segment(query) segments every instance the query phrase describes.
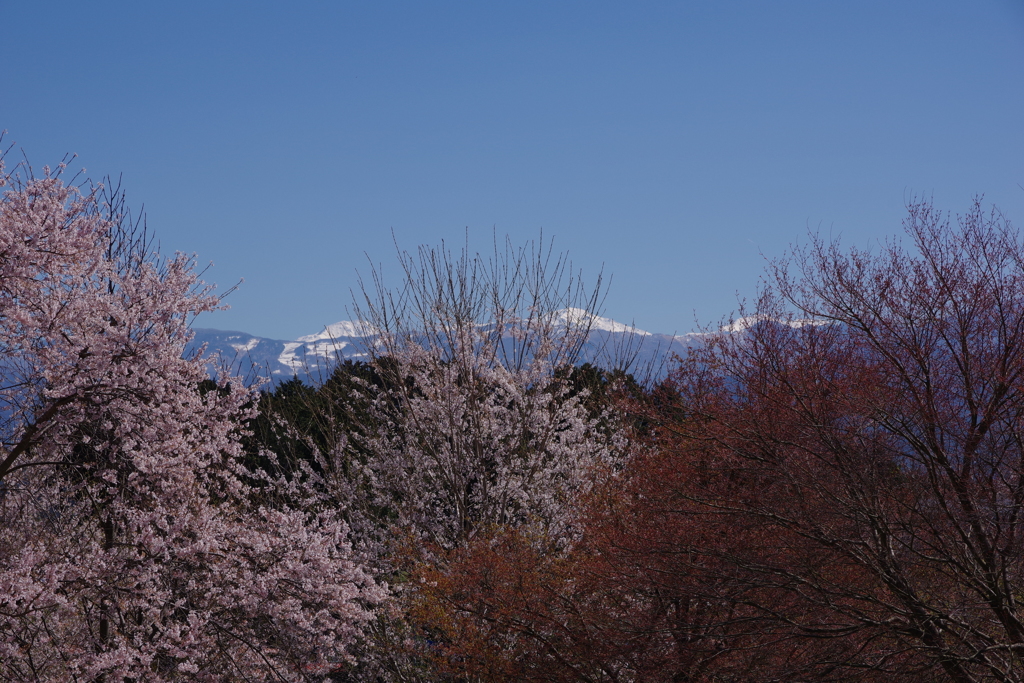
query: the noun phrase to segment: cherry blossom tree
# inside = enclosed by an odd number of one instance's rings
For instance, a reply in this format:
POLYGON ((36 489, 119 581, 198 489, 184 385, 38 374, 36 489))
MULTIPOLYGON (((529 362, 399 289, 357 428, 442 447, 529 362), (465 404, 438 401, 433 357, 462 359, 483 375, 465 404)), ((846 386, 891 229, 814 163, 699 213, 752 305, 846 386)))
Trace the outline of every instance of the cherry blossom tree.
POLYGON ((182 357, 193 316, 219 307, 219 298, 198 280, 191 256, 160 257, 124 209, 123 195, 62 182, 61 167, 38 178, 23 166, 0 177, 0 337, 0 681, 311 680, 345 664, 347 652, 383 592, 351 557, 346 528, 337 511, 320 503, 311 470, 283 479, 244 467, 239 442, 244 421, 253 416, 254 395, 230 376, 211 384, 200 359, 182 357))
POLYGON ((377 336, 369 352, 388 382, 365 386, 375 427, 354 437, 370 456, 363 471, 376 498, 373 505, 391 510, 399 525, 436 548, 455 548, 484 528, 538 524, 566 540, 571 534, 571 510, 577 496, 588 488, 590 475, 623 456, 627 444, 616 440, 614 430, 601 430, 601 421, 614 419, 608 414, 596 415, 586 406, 587 391, 573 391, 564 371, 576 364, 601 300, 601 286, 587 290, 564 256, 531 246, 517 249, 508 244, 488 258, 465 250, 456 257, 444 248, 421 247, 417 254, 399 253, 404 286, 394 291, 375 273, 373 291, 364 288, 364 304, 356 309, 359 317, 377 336))
POLYGON ((572 367, 578 362, 601 298, 602 288, 586 289, 563 256, 529 246, 518 250, 508 244, 489 258, 466 251, 454 256, 444 248, 423 247, 415 254, 399 253, 400 286, 390 288, 378 271, 354 312, 370 342, 368 363, 340 363, 329 379, 314 389, 289 384, 262 398, 267 405, 281 406, 263 419, 258 438, 280 450, 293 465, 306 461, 323 477, 324 490, 348 519, 362 559, 393 578, 393 598, 372 625, 373 637, 361 658, 360 676, 368 680, 433 680, 440 675, 423 655, 431 640, 420 628, 433 629, 427 621, 409 616, 418 587, 406 582, 413 565, 444 566, 448 554, 499 528, 533 530, 553 552, 560 552, 576 538, 575 507, 596 476, 609 472, 626 459, 630 446, 614 427, 617 416, 591 393, 572 367))

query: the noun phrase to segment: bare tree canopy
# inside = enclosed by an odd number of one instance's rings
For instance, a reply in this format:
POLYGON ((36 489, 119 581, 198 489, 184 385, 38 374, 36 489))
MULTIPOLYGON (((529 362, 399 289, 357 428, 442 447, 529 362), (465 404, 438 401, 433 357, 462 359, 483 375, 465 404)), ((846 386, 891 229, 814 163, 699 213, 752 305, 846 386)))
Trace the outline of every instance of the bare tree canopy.
POLYGON ((926 203, 911 204, 905 226, 909 244, 892 241, 877 251, 853 250, 815 238, 773 266, 755 309, 741 312, 741 321, 710 332, 663 386, 627 399, 637 437, 646 442, 617 476, 591 488, 576 512, 581 528, 579 541, 562 553, 545 552, 530 533, 505 529, 472 541, 443 567, 423 568, 422 614, 444 613, 442 669, 491 681, 902 681, 1024 681, 1021 602, 1024 591, 1024 248, 1019 233, 997 212, 985 212, 978 203, 954 221, 926 203))
POLYGON ((522 370, 536 358, 554 367, 575 365, 605 295, 600 273, 593 288, 588 288, 565 254, 554 252, 553 242, 532 242, 517 248, 507 239, 501 247, 496 239, 493 253, 487 256, 471 252, 467 246, 456 256, 443 243, 440 247, 420 246, 415 253, 399 250, 400 285, 389 288, 380 269, 373 270, 372 285, 363 284, 354 309, 358 319, 372 331, 381 334, 381 344, 373 348, 378 354, 393 354, 410 343, 448 353, 445 361, 459 357, 461 345, 473 344, 476 355, 515 371, 522 370))
POLYGON ((674 376, 689 415, 676 426, 689 448, 701 453, 717 473, 714 486, 689 488, 689 494, 738 527, 751 520, 762 526, 766 544, 735 549, 734 566, 745 568, 751 581, 800 596, 813 620, 795 613, 782 616, 807 633, 824 634, 822 620, 836 636, 854 633, 884 646, 866 649, 853 660, 860 666, 886 668, 903 653, 936 663, 954 682, 1024 680, 1022 609, 1024 554, 1021 520, 1024 504, 1024 250, 1020 234, 996 211, 985 213, 978 202, 955 222, 926 203, 911 204, 905 226, 912 250, 895 241, 874 253, 815 240, 772 268, 773 279, 754 312, 758 321, 743 334, 717 336, 674 376), (740 495, 721 484, 739 477, 749 482, 740 495))

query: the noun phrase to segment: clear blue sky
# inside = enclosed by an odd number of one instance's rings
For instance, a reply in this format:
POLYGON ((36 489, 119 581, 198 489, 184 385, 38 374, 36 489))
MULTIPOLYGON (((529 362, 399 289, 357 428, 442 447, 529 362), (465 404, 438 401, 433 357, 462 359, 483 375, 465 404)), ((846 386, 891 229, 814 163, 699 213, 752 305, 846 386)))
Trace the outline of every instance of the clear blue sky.
POLYGON ((487 249, 493 230, 523 242, 544 230, 592 278, 602 266, 614 279, 605 314, 658 332, 687 331, 730 314, 739 296, 754 297, 765 259, 779 256, 811 227, 863 246, 898 232, 907 198, 924 194, 948 210, 964 210, 977 192, 1024 226, 1024 4, 1021 0, 830 2, 382 2, 0 2, 0 126, 37 167, 73 151, 92 177, 122 173, 131 202, 144 205, 165 251, 197 252, 200 262, 215 262, 206 278, 225 288, 245 277, 242 287, 228 298, 232 310, 207 316, 198 324, 289 339, 345 317, 357 270, 367 272, 367 255, 393 273, 392 229, 402 247, 447 240, 487 249))

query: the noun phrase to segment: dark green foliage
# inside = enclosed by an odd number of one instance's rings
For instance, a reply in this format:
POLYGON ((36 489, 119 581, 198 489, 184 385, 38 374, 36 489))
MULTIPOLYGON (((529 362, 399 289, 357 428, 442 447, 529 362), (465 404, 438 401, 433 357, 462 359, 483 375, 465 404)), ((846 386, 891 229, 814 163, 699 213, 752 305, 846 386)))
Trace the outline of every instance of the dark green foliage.
MULTIPOLYGON (((399 377, 396 366, 389 357, 382 357, 372 363, 348 360, 338 364, 328 379, 319 386, 312 386, 294 378, 260 394, 259 415, 248 424, 250 433, 244 442, 249 462, 273 475, 291 476, 304 466, 357 487, 361 486, 359 469, 373 456, 365 445, 385 421, 393 425, 400 425, 401 396, 416 395, 417 389, 407 384, 411 379, 399 377), (386 419, 394 410, 395 420, 386 419)), ((645 391, 631 375, 618 371, 607 371, 588 363, 580 366, 562 368, 555 373, 556 381, 541 391, 553 390, 557 386, 568 386, 564 400, 585 393, 584 404, 590 417, 596 420, 609 438, 621 427, 621 413, 610 408, 624 396, 642 401, 645 391)), ((394 516, 387 510, 365 511, 381 523, 394 516)))
POLYGON ((248 455, 267 467, 270 463, 262 454, 264 449, 277 455, 281 467, 288 473, 304 462, 318 470, 322 464, 317 461, 317 454, 331 451, 341 440, 352 441, 351 435, 364 429, 369 421, 366 388, 380 382, 379 373, 368 363, 348 360, 338 365, 326 383, 318 387, 306 384, 296 377, 280 384, 272 391, 263 391, 260 396, 259 415, 250 424, 251 435, 245 443, 248 455))
MULTIPOLYGON (((387 414, 389 404, 385 402, 371 412, 371 402, 390 395, 395 379, 393 369, 384 358, 375 363, 347 360, 337 365, 329 378, 319 386, 308 385, 297 378, 279 384, 274 390, 261 392, 258 416, 247 425, 250 432, 244 442, 249 463, 274 476, 292 477, 307 467, 328 481, 328 499, 341 495, 336 504, 344 508, 345 517, 353 524, 351 505, 361 505, 358 515, 378 530, 384 528, 393 516, 393 511, 368 504, 372 497, 354 494, 367 485, 360 470, 372 456, 366 447, 367 437, 377 430, 381 414, 387 414)), ((366 533, 372 533, 362 525, 357 525, 366 533)))

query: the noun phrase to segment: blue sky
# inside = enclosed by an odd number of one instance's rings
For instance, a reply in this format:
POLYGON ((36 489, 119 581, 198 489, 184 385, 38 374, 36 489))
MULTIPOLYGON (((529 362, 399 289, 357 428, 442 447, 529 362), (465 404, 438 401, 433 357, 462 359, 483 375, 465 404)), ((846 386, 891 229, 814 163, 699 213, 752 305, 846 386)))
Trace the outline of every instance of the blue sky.
POLYGON ((205 277, 223 288, 246 279, 227 300, 232 310, 208 315, 198 324, 289 339, 345 317, 357 271, 368 272, 367 256, 393 274, 392 230, 402 248, 445 241, 487 250, 493 231, 522 243, 543 231, 592 280, 602 267, 613 279, 604 313, 655 332, 684 332, 729 315, 740 297, 754 298, 766 258, 776 258, 811 228, 864 247, 899 232, 906 200, 920 194, 953 211, 963 211, 977 192, 1024 225, 1024 1, 787 2, 310 2, 0 2, 0 129, 39 167, 72 152, 92 177, 121 173, 132 204, 144 206, 165 251, 196 252, 201 263, 215 262, 205 277))

